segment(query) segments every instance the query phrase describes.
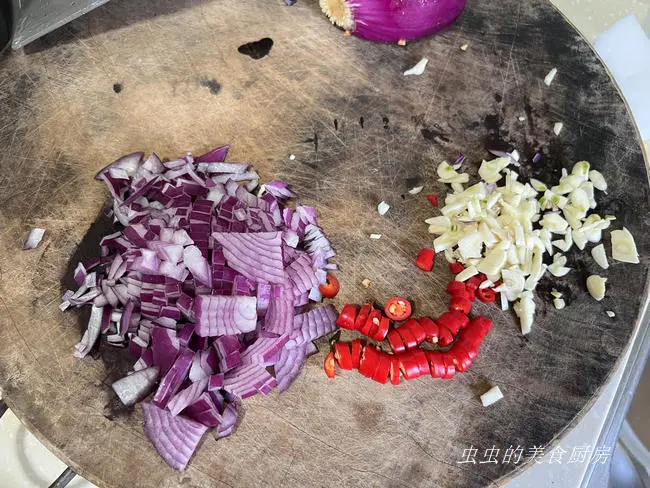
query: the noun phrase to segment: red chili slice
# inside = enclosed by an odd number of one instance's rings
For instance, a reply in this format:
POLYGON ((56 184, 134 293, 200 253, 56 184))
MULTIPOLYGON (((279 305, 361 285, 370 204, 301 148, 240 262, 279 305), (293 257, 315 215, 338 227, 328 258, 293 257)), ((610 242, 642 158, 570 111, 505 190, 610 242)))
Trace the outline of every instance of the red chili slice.
POLYGON ((494 290, 490 288, 482 288, 484 289, 479 288, 476 292, 476 296, 481 302, 485 303, 489 303, 494 302, 496 297, 495 294, 494 290))
POLYGON ((439 327, 434 321, 427 317, 423 317, 418 320, 420 324, 424 330, 426 335, 426 339, 433 343, 437 343, 439 339, 439 327))
POLYGON ((434 251, 428 248, 423 248, 419 253, 416 259, 415 263, 418 268, 424 271, 431 271, 434 263, 435 253, 434 251))
POLYGON ((416 349, 408 353, 414 361, 418 364, 420 375, 425 375, 430 373, 430 368, 426 353, 425 351, 420 349, 416 349))
POLYGON ((456 342, 448 353, 450 356, 454 364, 456 370, 460 372, 464 372, 470 367, 472 363, 472 359, 470 358, 468 353, 463 346, 463 345, 456 342))
POLYGON ((475 301, 476 293, 477 289, 481 282, 476 276, 472 276, 474 277, 469 278, 465 283, 467 291, 468 297, 471 301, 475 301))
POLYGON ((453 336, 457 335, 460 330, 466 327, 469 322, 469 318, 461 312, 455 311, 452 311, 442 314, 436 321, 440 328, 443 326, 450 330, 453 336))
POLYGON ((438 346, 444 347, 449 346, 453 341, 453 336, 450 330, 446 327, 442 325, 439 325, 439 335, 438 346))
POLYGON ((439 206, 438 205, 438 201, 437 196, 432 194, 429 194, 425 196, 431 204, 432 205, 435 207, 439 206))
POLYGON ((334 378, 336 373, 336 363, 334 353, 330 352, 324 359, 324 369, 326 374, 328 378, 334 378))
POLYGON ((407 328, 400 327, 396 330, 403 340, 407 350, 414 349, 418 347, 418 343, 413 333, 407 328))
POLYGON ((400 327, 408 327, 408 329, 414 336, 418 345, 425 341, 427 337, 426 332, 417 320, 413 319, 409 319, 405 324, 400 327))
POLYGON ((398 333, 396 329, 391 329, 387 334, 387 338, 390 345, 395 354, 401 353, 407 350, 404 341, 398 333))
POLYGON ((399 360, 397 356, 393 355, 394 356, 390 356, 391 360, 390 371, 390 378, 391 384, 396 385, 400 385, 400 374, 401 374, 399 366, 399 360))
POLYGON ((357 315, 357 306, 353 304, 346 304, 341 311, 336 321, 336 324, 344 329, 353 330, 355 329, 355 319, 357 315))
POLYGON ((323 296, 331 299, 335 297, 338 293, 340 289, 340 285, 337 279, 331 274, 327 273, 326 278, 326 283, 319 286, 319 290, 322 295, 323 296))
POLYGON ((487 276, 483 273, 478 273, 480 274, 476 275, 481 283, 487 280, 487 276))
POLYGON ((386 337, 390 326, 390 321, 387 317, 381 316, 380 323, 377 329, 372 336, 373 339, 379 342, 383 341, 386 337))
POLYGON ((360 362, 359 371, 362 375, 366 377, 371 378, 375 371, 377 367, 379 360, 379 353, 374 347, 368 346, 364 346, 360 362))
POLYGON ((443 353, 443 357, 442 355, 444 365, 446 370, 445 375, 441 378, 446 379, 452 379, 455 374, 455 367, 452 359, 448 353, 443 353))
POLYGON ((361 309, 355 321, 354 328, 355 330, 359 330, 365 325, 369 315, 373 309, 372 304, 364 304, 361 309))
POLYGON ((400 322, 408 319, 412 312, 412 308, 411 304, 407 299, 399 297, 394 297, 389 299, 384 307, 384 311, 387 317, 397 322, 400 322))
POLYGON ((460 312, 464 314, 469 314, 471 310, 471 301, 467 298, 463 296, 455 296, 451 299, 449 307, 450 311, 456 311, 460 312))
POLYGON ((463 265, 459 262, 455 262, 453 263, 449 263, 449 268, 452 274, 457 274, 463 271, 464 269, 463 265))
POLYGON ((359 330, 360 333, 365 335, 372 338, 372 330, 378 328, 380 321, 382 315, 380 310, 373 309, 368 316, 365 323, 359 330))
POLYGON ((446 289, 447 293, 454 297, 458 296, 467 298, 467 288, 463 282, 452 280, 454 281, 450 281, 446 289))
POLYGON ((402 374, 406 380, 409 380, 417 378, 421 375, 420 371, 420 367, 417 361, 413 358, 409 356, 399 357, 399 363, 402 374))
POLYGON ((360 362, 363 345, 361 341, 356 339, 351 342, 351 359, 353 368, 359 368, 359 364, 360 362))
POLYGON ((343 342, 338 342, 334 344, 334 354, 338 364, 341 369, 348 370, 352 370, 352 359, 351 354, 350 347, 349 343, 343 342))
POLYGON ((446 373, 446 369, 443 361, 443 357, 441 351, 427 351, 427 358, 429 362, 430 368, 430 373, 432 377, 437 378, 442 378, 446 373))
POLYGON ((383 384, 387 382, 390 371, 391 363, 391 356, 381 352, 377 368, 372 376, 373 380, 383 384))

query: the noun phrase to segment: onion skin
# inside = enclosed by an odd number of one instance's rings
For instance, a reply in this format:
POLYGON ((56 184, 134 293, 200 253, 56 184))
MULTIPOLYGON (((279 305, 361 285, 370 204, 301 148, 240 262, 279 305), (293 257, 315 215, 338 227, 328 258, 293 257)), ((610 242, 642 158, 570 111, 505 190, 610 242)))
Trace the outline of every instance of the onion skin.
POLYGON ((418 39, 432 35, 453 23, 459 16, 466 4, 466 0, 320 0, 321 7, 333 23, 343 28, 358 37, 375 42, 395 42, 418 39), (342 11, 347 15, 340 15, 342 11))

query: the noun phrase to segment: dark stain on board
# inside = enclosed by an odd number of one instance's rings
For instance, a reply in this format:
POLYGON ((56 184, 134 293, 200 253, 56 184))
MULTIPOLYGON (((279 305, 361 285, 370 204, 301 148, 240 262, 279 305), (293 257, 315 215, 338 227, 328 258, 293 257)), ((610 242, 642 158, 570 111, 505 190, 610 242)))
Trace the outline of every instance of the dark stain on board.
POLYGON ((200 80, 200 86, 204 87, 209 89, 210 93, 214 95, 218 95, 220 93, 221 89, 221 85, 217 80, 213 78, 211 79, 204 78, 200 80))
POLYGON ((268 55, 273 45, 273 40, 267 37, 261 39, 257 41, 246 43, 238 47, 238 52, 245 55, 249 56, 253 59, 257 60, 262 58, 268 55))

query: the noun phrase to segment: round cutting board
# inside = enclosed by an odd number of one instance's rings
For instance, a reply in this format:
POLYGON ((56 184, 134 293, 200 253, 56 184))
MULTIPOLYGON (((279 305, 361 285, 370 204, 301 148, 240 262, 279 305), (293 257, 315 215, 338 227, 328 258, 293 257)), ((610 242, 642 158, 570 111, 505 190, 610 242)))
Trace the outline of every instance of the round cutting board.
POLYGON ((440 35, 403 46, 374 44, 344 35, 325 20, 315 0, 302 0, 288 8, 279 0, 114 1, 18 52, 3 54, 0 65, 0 386, 7 403, 41 440, 74 469, 101 487, 485 486, 531 462, 533 447, 552 445, 593 401, 627 344, 646 297, 649 204, 647 172, 635 130, 617 90, 591 48, 547 1, 471 0, 458 22, 440 35), (253 162, 265 181, 279 176, 291 184, 302 202, 317 207, 321 223, 337 248, 342 292, 336 303, 386 300, 396 294, 412 298, 418 314, 437 316, 447 308, 444 287, 451 276, 442 258, 428 275, 413 267, 414 255, 432 241, 422 220, 437 214, 423 196, 428 193, 442 195, 448 190, 436 180, 435 168, 442 159, 454 160, 461 150, 469 157, 465 170, 473 176, 487 149, 519 150, 524 160, 519 173, 553 182, 577 160, 588 160, 609 180, 608 194, 599 194, 599 213, 617 215, 613 228, 627 227, 635 235, 642 264, 613 263, 607 271, 600 270, 587 253, 568 252, 572 274, 540 284, 533 333, 522 338, 513 314, 494 305, 475 304, 473 312, 487 315, 496 322, 471 370, 448 381, 423 378, 394 387, 376 384, 351 371, 329 381, 322 372, 322 352, 310 358, 300 376, 288 392, 245 400, 245 415, 235 435, 217 442, 208 434, 184 473, 170 470, 143 435, 141 409, 120 410, 109 386, 131 366, 125 352, 102 346, 97 358, 73 359, 72 352, 87 314, 58 311, 59 298, 78 259, 96 254, 99 237, 111 226, 102 215, 108 192, 91 178, 98 169, 122 154, 142 150, 173 158, 190 151, 196 154, 223 143, 233 144, 229 160, 253 162), (607 297, 599 304, 588 296, 583 282, 593 272, 608 277, 607 297), (36 250, 22 251, 22 242, 30 227, 47 228, 44 241, 36 250), (239 53, 239 46, 265 38, 274 41, 265 57, 239 53), (506 398, 488 409, 477 398, 491 385, 499 385, 506 398), (553 309, 550 288, 563 289, 568 305, 562 312, 553 309), (424 56, 430 61, 423 75, 406 77, 401 74, 424 56), (508 447, 524 451, 519 463, 502 461, 508 447), (469 447, 476 448, 476 464, 459 462, 469 447), (549 88, 542 79, 555 66, 559 74, 549 88), (382 218, 375 209, 382 199, 392 206, 382 218), (484 454, 491 447, 501 450, 493 463, 484 454), (421 195, 409 195, 409 188, 424 185, 421 195), (565 125, 558 137, 552 132, 556 121, 565 125), (534 166, 529 160, 538 150, 543 157, 534 166))

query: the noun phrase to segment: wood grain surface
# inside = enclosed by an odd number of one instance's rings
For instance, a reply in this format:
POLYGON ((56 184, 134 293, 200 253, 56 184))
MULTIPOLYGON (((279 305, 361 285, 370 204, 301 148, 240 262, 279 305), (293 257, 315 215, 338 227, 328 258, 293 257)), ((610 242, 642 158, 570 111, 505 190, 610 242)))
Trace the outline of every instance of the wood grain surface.
POLYGON ((458 464, 466 447, 492 448, 547 446, 557 440, 593 401, 625 348, 646 296, 648 261, 648 178, 637 135, 618 92, 591 48, 546 0, 470 0, 458 23, 438 36, 403 47, 373 44, 345 36, 324 19, 315 0, 301 0, 289 9, 279 0, 161 0, 115 0, 20 51, 4 54, 0 62, 0 386, 7 403, 42 441, 78 472, 101 487, 476 486, 496 484, 531 462, 525 455, 520 464, 458 464), (289 392, 246 400, 244 417, 235 435, 218 442, 207 435, 184 474, 169 470, 143 435, 141 411, 117 409, 109 385, 130 367, 123 353, 102 346, 97 358, 73 359, 73 347, 80 337, 83 314, 60 313, 57 306, 70 269, 79 257, 91 255, 108 223, 100 217, 108 194, 91 176, 102 166, 126 152, 155 150, 170 159, 191 150, 195 154, 222 143, 233 144, 229 160, 253 162, 265 180, 280 176, 292 184, 302 202, 317 206, 321 223, 337 247, 343 291, 338 302, 385 299, 398 293, 412 298, 419 314, 440 315, 448 303, 442 289, 451 276, 441 258, 431 274, 420 273, 411 263, 418 250, 432 241, 422 220, 435 214, 424 197, 406 193, 418 183, 439 196, 447 190, 434 180, 436 164, 463 151, 472 162, 466 169, 473 175, 487 148, 518 149, 529 159, 538 149, 544 156, 538 165, 523 164, 521 174, 550 180, 575 161, 586 159, 607 176, 611 190, 599 198, 601 214, 616 214, 615 228, 628 227, 636 237, 642 264, 611 263, 606 300, 596 304, 586 293, 584 279, 599 268, 587 254, 569 253, 571 275, 541 284, 533 333, 523 339, 512 314, 479 303, 474 308, 497 322, 470 371, 450 381, 419 379, 397 387, 381 386, 350 372, 329 381, 322 372, 322 353, 312 357, 289 392), (238 52, 238 46, 266 37, 274 41, 269 54, 257 60, 238 52), (21 251, 23 238, 33 225, 48 229, 43 243, 34 251, 21 251), (477 396, 493 384, 500 385, 506 399, 486 410, 477 396), (550 286, 564 290, 569 306, 560 312, 550 305, 550 286), (431 61, 422 77, 401 75, 423 56, 431 61), (550 89, 541 80, 554 65, 559 73, 550 89), (375 211, 381 199, 392 204, 384 218, 375 211), (551 128, 561 120, 565 130, 556 138, 551 128), (373 282, 367 290, 360 283, 365 277, 373 282), (382 233, 381 240, 368 239, 369 233, 382 233))

